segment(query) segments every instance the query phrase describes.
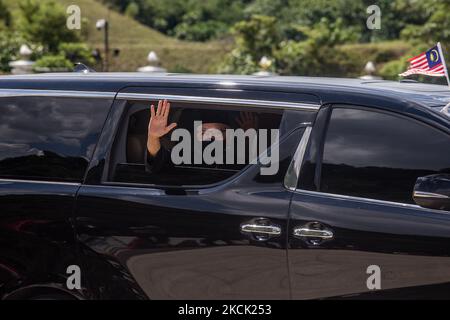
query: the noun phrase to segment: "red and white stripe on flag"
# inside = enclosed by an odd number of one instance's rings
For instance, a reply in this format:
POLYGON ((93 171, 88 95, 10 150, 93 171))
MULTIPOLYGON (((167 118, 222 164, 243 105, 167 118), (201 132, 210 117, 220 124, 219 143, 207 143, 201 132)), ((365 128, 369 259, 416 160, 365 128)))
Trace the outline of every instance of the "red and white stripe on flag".
POLYGON ((421 54, 408 60, 410 63, 408 70, 399 75, 402 76, 406 76, 414 74, 424 74, 430 76, 435 76, 437 77, 446 76, 444 68, 445 68, 442 62, 434 65, 430 62, 430 56, 427 51, 421 54))

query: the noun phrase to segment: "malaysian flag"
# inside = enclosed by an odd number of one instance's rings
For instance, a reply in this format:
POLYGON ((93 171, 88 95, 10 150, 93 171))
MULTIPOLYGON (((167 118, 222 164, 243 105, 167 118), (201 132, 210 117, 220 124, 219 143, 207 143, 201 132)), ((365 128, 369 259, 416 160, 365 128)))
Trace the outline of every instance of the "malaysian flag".
POLYGON ((404 77, 414 74, 421 74, 438 77, 447 76, 447 72, 440 44, 439 42, 436 46, 425 52, 419 55, 408 60, 410 64, 408 70, 399 75, 404 77))

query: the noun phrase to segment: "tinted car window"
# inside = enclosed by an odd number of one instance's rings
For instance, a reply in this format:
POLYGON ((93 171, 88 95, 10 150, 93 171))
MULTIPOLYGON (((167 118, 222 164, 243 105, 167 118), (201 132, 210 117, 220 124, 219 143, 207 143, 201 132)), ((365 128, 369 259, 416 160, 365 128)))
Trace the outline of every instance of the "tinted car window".
MULTIPOLYGON (((270 146, 273 142, 270 134, 271 130, 279 130, 282 118, 282 111, 270 112, 260 110, 252 112, 243 107, 236 107, 232 109, 220 107, 216 105, 204 105, 202 109, 197 109, 195 105, 179 103, 172 103, 168 123, 178 123, 177 128, 182 128, 193 134, 188 142, 192 147, 188 156, 190 163, 173 164, 169 154, 177 143, 170 138, 171 133, 161 138, 162 148, 166 149, 169 155, 165 161, 164 169, 151 171, 145 161, 145 155, 147 151, 147 137, 150 115, 149 104, 157 105, 157 101, 147 103, 134 103, 130 105, 130 109, 139 111, 132 112, 126 117, 122 127, 122 132, 117 138, 115 146, 115 158, 111 161, 113 170, 110 178, 112 182, 155 185, 162 186, 194 186, 207 185, 220 182, 229 178, 244 168, 249 163, 248 150, 248 139, 245 148, 245 161, 238 163, 237 158, 238 151, 234 149, 234 160, 232 164, 225 163, 225 159, 220 163, 205 164, 203 160, 199 163, 194 163, 194 150, 193 141, 196 137, 194 127, 194 121, 202 121, 206 123, 220 123, 225 125, 230 129, 239 129, 239 119, 243 111, 252 113, 256 121, 253 128, 257 130, 261 129, 268 130, 266 146, 270 146), (121 135, 125 138, 120 142, 121 135)), ((201 152, 209 142, 201 142, 201 152)), ((258 150, 260 154, 266 150, 258 150)), ((226 151, 222 150, 225 156, 226 151)), ((227 143, 223 142, 223 147, 227 143)))
POLYGON ((20 97, 16 98, 0 98, 0 177, 8 178, 68 181, 80 181, 83 176, 104 122, 111 102, 110 100, 30 97, 20 97))
POLYGON ((335 108, 332 112, 324 146, 323 161, 321 175, 321 191, 331 193, 376 199, 407 203, 413 203, 412 196, 413 187, 418 177, 436 173, 450 173, 450 140, 448 135, 429 126, 413 120, 385 113, 347 108, 335 108))

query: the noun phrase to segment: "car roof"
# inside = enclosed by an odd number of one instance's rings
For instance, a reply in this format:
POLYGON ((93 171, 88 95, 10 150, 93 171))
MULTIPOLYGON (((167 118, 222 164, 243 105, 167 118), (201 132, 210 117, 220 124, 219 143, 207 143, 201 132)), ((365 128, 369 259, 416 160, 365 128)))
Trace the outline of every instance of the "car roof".
POLYGON ((56 73, 0 76, 0 94, 3 89, 38 90, 53 91, 57 90, 66 91, 81 91, 115 93, 142 90, 138 87, 149 87, 151 91, 163 94, 174 92, 187 92, 191 95, 216 94, 218 90, 239 96, 238 91, 243 90, 251 91, 253 96, 260 97, 265 96, 277 102, 284 98, 300 103, 356 105, 371 108, 377 108, 405 114, 437 126, 450 133, 450 117, 448 113, 442 113, 443 107, 450 103, 450 90, 447 86, 427 84, 408 81, 399 82, 382 80, 371 80, 340 78, 282 76, 266 75, 262 76, 254 75, 250 76, 238 75, 206 75, 159 73, 102 73, 92 72, 86 73, 74 72, 72 73, 56 73), (208 93, 203 89, 214 89, 208 93), (292 93, 298 94, 292 97, 292 93))
POLYGON ((283 76, 270 75, 266 76, 222 75, 205 75, 162 73, 103 73, 92 72, 88 73, 51 73, 24 75, 18 75, 0 76, 0 88, 19 89, 62 90, 110 91, 116 92, 125 87, 132 86, 162 86, 169 87, 173 86, 215 88, 229 88, 268 89, 276 91, 311 93, 321 97, 323 103, 333 102, 335 96, 352 98, 358 96, 377 97, 412 102, 428 107, 442 107, 450 102, 450 88, 442 85, 425 84, 411 81, 403 82, 380 80, 368 80, 344 78, 283 76))

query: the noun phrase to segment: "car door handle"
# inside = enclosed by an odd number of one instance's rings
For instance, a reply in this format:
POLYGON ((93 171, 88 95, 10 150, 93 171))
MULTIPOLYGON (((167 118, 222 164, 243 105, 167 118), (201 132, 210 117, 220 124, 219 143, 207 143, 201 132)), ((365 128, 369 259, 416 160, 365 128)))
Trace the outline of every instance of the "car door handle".
POLYGON ((281 228, 278 226, 272 225, 268 225, 248 224, 244 224, 242 225, 241 226, 241 231, 247 233, 254 233, 272 235, 280 235, 281 233, 281 228))
POLYGON ((333 231, 321 223, 319 222, 310 222, 306 224, 298 227, 293 228, 293 234, 295 238, 298 238, 310 245, 317 246, 321 245, 323 242, 328 241, 334 238, 334 234, 333 231))
POLYGON ((317 238, 321 239, 326 240, 332 239, 334 236, 333 232, 331 230, 327 230, 327 229, 323 230, 311 229, 307 227, 300 227, 294 229, 294 236, 304 238, 317 238))
POLYGON ((281 235, 282 231, 281 226, 271 223, 270 219, 264 218, 255 218, 240 225, 240 229, 243 234, 249 235, 251 239, 258 241, 266 241, 274 237, 281 235))

